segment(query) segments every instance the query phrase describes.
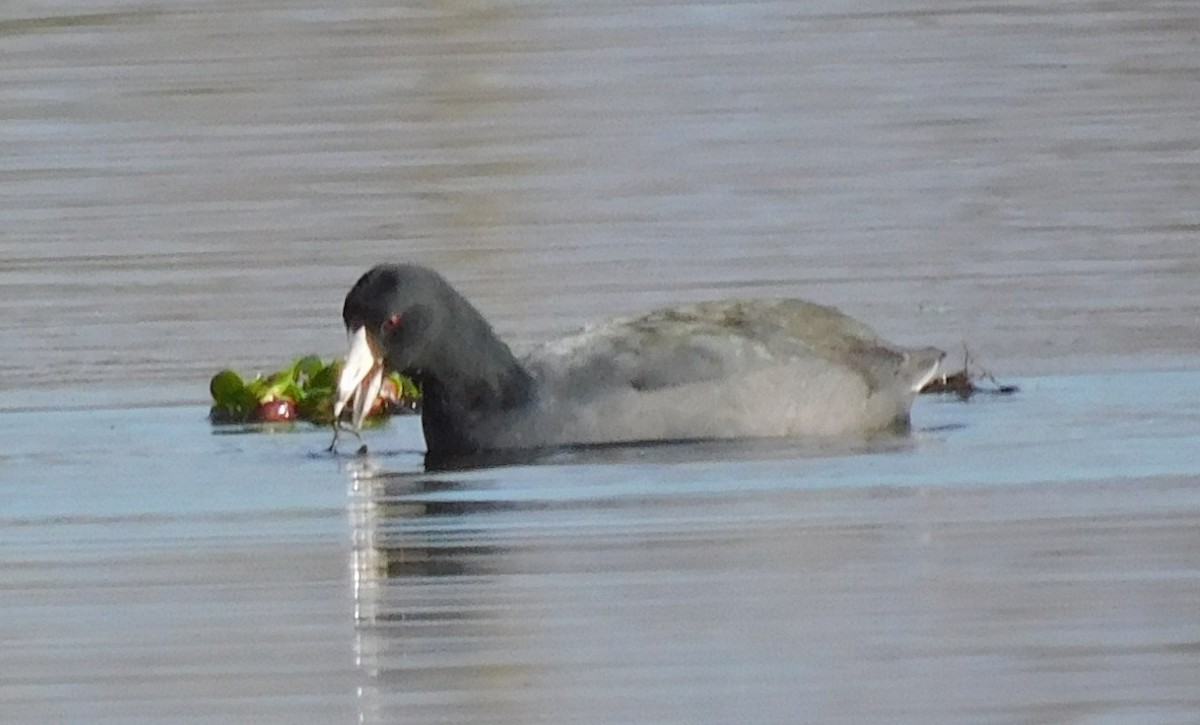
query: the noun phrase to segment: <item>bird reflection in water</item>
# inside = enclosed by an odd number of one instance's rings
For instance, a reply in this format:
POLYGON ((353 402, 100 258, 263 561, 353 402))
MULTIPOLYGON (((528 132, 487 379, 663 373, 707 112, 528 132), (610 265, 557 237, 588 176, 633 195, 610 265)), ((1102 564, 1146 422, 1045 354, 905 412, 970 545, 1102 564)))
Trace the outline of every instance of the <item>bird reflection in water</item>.
POLYGON ((380 473, 355 476, 352 489, 353 571, 356 660, 362 677, 357 692, 362 722, 389 722, 395 715, 395 698, 402 693, 430 693, 472 688, 486 690, 522 680, 529 665, 496 652, 514 650, 509 612, 537 605, 510 590, 500 595, 492 585, 499 577, 513 574, 506 565, 510 552, 492 542, 505 539, 503 518, 507 512, 540 507, 541 503, 489 500, 487 493, 496 483, 486 478, 424 473, 380 473))

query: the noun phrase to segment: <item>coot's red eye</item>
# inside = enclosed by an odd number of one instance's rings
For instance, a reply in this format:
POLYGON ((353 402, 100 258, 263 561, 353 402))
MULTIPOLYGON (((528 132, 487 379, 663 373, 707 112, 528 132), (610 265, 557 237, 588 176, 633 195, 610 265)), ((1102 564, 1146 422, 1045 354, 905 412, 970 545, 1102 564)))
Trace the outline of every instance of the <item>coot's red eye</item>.
POLYGON ((383 326, 385 330, 390 331, 395 329, 401 325, 403 317, 402 315, 397 313, 389 316, 385 321, 383 326))

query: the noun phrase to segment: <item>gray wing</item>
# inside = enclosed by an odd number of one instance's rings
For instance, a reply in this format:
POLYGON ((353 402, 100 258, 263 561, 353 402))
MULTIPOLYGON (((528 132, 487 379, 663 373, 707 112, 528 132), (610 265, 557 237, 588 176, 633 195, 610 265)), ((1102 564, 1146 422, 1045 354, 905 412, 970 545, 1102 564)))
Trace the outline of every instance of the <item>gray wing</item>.
POLYGON ((735 373, 739 358, 744 356, 745 341, 734 337, 703 334, 686 335, 679 329, 663 329, 615 321, 535 349, 525 360, 526 367, 537 379, 578 401, 624 389, 645 392, 693 383, 719 380, 735 373))
POLYGON ((911 384, 941 357, 937 350, 925 355, 889 346, 864 325, 833 308, 798 300, 738 300, 688 305, 610 321, 533 350, 524 362, 533 375, 577 401, 623 389, 651 391, 703 382, 712 382, 803 359, 821 360, 851 369, 862 375, 869 389, 911 384), (926 358, 937 353, 931 364, 926 358))
POLYGON ((906 422, 916 382, 934 374, 941 353, 890 347, 867 327, 831 308, 797 300, 708 302, 612 320, 534 349, 522 361, 536 380, 539 399, 536 408, 494 421, 489 434, 499 447, 642 440, 823 435, 879 430, 906 422))

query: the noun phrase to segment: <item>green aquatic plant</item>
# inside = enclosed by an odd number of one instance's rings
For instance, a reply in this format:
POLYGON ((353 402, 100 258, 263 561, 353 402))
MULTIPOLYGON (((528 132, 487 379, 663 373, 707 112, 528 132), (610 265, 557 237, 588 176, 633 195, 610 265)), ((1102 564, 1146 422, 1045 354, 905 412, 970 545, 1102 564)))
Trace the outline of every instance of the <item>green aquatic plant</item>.
MULTIPOLYGON (((211 407, 210 418, 215 424, 236 423, 301 421, 327 425, 333 422, 333 409, 341 360, 324 361, 314 354, 297 359, 288 366, 268 375, 259 374, 247 381, 235 371, 228 369, 219 372, 210 380, 211 407)), ((397 373, 389 373, 367 419, 378 421, 394 414, 416 411, 421 393, 412 380, 397 373)))

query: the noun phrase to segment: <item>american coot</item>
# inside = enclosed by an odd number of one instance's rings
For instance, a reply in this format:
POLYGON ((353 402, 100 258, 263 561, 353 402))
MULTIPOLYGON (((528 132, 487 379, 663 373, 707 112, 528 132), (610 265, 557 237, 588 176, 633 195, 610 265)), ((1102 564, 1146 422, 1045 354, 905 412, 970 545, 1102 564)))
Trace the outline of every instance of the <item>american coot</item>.
POLYGON ((339 381, 335 414, 350 404, 356 432, 387 368, 409 375, 421 386, 423 429, 429 456, 436 458, 491 451, 566 445, 669 440, 859 434, 907 426, 909 409, 917 391, 937 373, 943 353, 935 348, 898 348, 883 341, 866 326, 832 308, 798 300, 737 300, 692 304, 611 320, 538 347, 519 360, 498 337, 479 311, 434 271, 414 264, 376 266, 360 278, 345 298, 343 315, 351 347, 339 381))

